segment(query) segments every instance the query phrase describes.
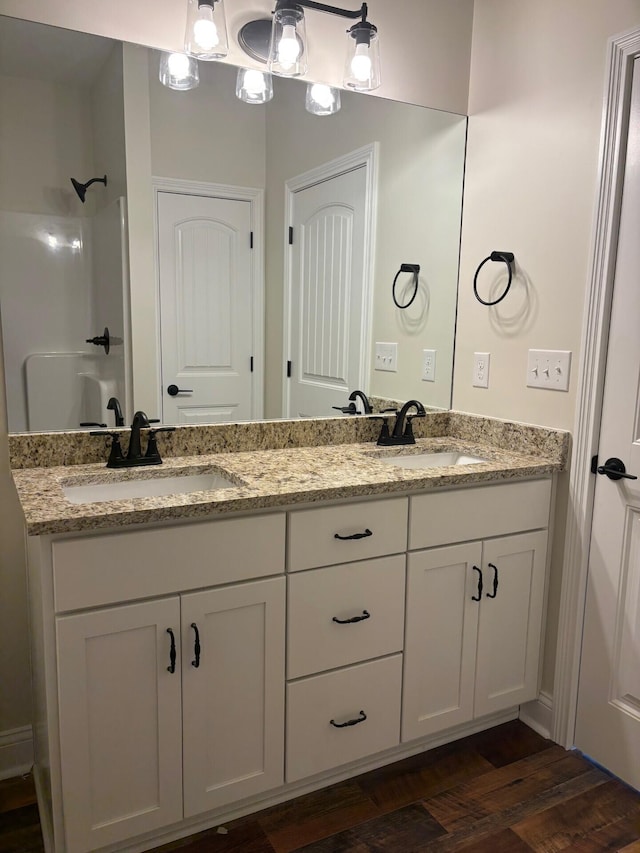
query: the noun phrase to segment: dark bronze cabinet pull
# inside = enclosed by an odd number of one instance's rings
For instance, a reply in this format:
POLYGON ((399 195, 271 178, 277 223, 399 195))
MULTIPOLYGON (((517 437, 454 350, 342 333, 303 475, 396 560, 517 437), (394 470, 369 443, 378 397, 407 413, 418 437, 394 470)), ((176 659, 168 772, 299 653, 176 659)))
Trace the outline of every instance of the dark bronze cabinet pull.
POLYGON ((493 593, 486 593, 486 597, 491 598, 496 598, 498 586, 498 570, 496 566, 492 563, 488 563, 488 566, 494 570, 493 587, 493 593))
POLYGON ((359 717, 348 721, 343 723, 337 723, 332 719, 330 723, 333 727, 340 728, 348 727, 356 725, 366 720, 367 716, 362 709, 359 713, 359 717))
POLYGON ((360 622, 366 620, 370 618, 370 614, 367 610, 363 610, 362 615, 353 617, 346 619, 342 620, 336 617, 332 617, 332 621, 338 624, 350 624, 360 622))
POLYGON ((478 572, 478 583, 477 596, 472 596, 472 601, 480 601, 482 596, 483 590, 483 580, 482 571, 477 566, 473 566, 473 570, 478 572))
POLYGON ((357 540, 369 537, 373 535, 372 531, 370 529, 366 528, 364 532, 350 535, 346 536, 342 536, 338 533, 334 534, 334 538, 340 540, 344 541, 349 540, 357 540))
POLYGON ((200 658, 201 648, 200 644, 199 631, 197 626, 195 622, 190 624, 192 629, 193 627, 195 633, 195 637, 194 650, 195 659, 190 663, 194 668, 198 668, 200 664, 200 658))
POLYGON ((172 629, 168 628, 167 631, 171 638, 170 655, 170 665, 166 668, 171 674, 175 673, 176 653, 175 637, 172 629))

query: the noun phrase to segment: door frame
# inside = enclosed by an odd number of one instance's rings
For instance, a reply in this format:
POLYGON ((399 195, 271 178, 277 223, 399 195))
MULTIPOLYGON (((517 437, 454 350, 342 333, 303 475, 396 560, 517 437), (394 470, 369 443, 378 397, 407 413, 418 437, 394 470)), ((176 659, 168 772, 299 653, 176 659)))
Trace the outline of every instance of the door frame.
POLYGON ((153 200, 155 293, 156 302, 155 309, 158 320, 156 328, 156 342, 158 357, 156 376, 159 390, 161 411, 164 411, 164 398, 162 384, 162 363, 158 223, 158 194, 162 192, 226 199, 249 202, 253 247, 251 257, 251 282, 253 313, 252 322, 252 350, 254 354, 254 369, 252 375, 252 410, 251 419, 262 419, 264 414, 265 344, 265 297, 264 228, 264 188, 234 186, 207 182, 152 176, 153 200))
POLYGON ((598 452, 608 341, 619 228, 634 59, 640 58, 640 28, 610 38, 607 57, 596 205, 581 344, 581 355, 574 435, 574 448, 569 483, 568 508, 558 631, 551 734, 554 740, 568 748, 574 745, 582 642, 595 488, 595 479, 590 470, 591 458, 598 452))
MULTIPOLYGON (((292 219, 295 193, 362 167, 365 167, 365 206, 363 276, 363 312, 361 326, 361 367, 357 386, 366 390, 370 372, 375 261, 379 155, 379 142, 373 142, 309 170, 285 182, 285 205, 283 237, 284 243, 284 270, 283 343, 284 365, 290 359, 292 322, 291 311, 291 292, 293 284, 292 250, 288 237, 288 229, 292 219)), ((290 384, 283 364, 282 396, 283 416, 289 411, 290 399, 290 384)))

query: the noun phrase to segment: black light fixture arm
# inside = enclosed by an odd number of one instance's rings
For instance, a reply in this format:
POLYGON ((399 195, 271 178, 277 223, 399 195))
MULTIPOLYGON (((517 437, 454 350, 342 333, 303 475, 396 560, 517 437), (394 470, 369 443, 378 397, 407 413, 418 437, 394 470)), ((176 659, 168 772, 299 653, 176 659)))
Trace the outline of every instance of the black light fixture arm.
POLYGON ((346 18, 355 19, 361 18, 365 22, 368 14, 368 4, 363 2, 359 10, 348 10, 333 6, 313 0, 277 0, 276 5, 276 10, 284 8, 290 8, 293 6, 300 6, 341 16, 346 18))

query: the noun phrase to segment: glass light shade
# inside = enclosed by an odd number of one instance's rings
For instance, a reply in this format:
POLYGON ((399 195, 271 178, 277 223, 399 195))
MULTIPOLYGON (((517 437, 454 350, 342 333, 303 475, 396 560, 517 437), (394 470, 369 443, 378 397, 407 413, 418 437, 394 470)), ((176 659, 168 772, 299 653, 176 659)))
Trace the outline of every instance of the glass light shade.
POLYGON ((273 18, 268 66, 269 71, 280 76, 294 77, 302 75, 307 72, 308 60, 304 12, 301 6, 293 5, 291 7, 278 9, 274 13, 273 18))
POLYGON ((198 63, 196 59, 183 53, 176 53, 162 52, 160 57, 159 74, 160 81, 163 85, 175 90, 188 90, 197 87, 199 83, 198 63))
POLYGON ((236 96, 245 103, 254 104, 261 104, 266 103, 273 98, 273 89, 272 78, 269 73, 254 69, 239 68, 237 73, 236 90, 236 96))
POLYGON ((202 60, 216 60, 225 57, 229 51, 227 30, 223 0, 188 0, 187 15, 187 22, 185 38, 185 52, 202 60))
POLYGON ((379 43, 377 29, 367 21, 357 23, 347 31, 348 47, 345 67, 344 86, 359 91, 370 91, 379 87, 381 82, 380 71, 379 43))
POLYGON ((305 104, 306 110, 315 115, 322 116, 331 115, 339 111, 341 106, 340 90, 324 84, 314 83, 309 83, 307 86, 305 104))

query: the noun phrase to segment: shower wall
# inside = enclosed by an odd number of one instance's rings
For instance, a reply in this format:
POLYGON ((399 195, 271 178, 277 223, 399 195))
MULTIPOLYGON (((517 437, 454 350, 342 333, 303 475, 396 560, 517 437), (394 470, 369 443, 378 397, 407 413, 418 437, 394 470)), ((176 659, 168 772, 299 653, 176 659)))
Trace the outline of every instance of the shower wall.
POLYGON ((124 298, 126 254, 123 226, 126 214, 122 86, 122 51, 118 44, 99 72, 84 87, 63 82, 0 76, 0 302, 9 431, 77 428, 82 421, 113 423, 113 414, 105 409, 106 401, 113 393, 127 409, 125 342, 128 338, 124 298), (90 188, 85 205, 80 202, 69 181, 72 175, 81 181, 108 173, 108 191, 98 184, 90 188), (87 338, 102 334, 106 325, 116 340, 108 357, 103 350, 86 343, 87 338))

